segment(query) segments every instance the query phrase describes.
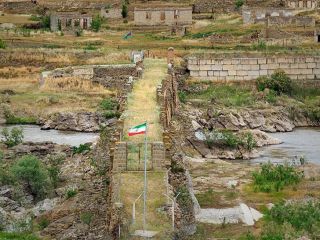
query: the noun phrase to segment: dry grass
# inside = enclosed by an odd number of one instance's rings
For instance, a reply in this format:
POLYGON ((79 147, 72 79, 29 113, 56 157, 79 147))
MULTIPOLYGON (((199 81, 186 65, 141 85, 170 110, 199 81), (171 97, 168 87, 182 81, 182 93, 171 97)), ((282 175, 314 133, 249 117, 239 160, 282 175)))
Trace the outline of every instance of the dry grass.
POLYGON ((111 92, 101 85, 97 83, 93 83, 91 80, 87 80, 73 77, 66 77, 64 78, 48 78, 45 80, 45 84, 41 87, 41 91, 46 92, 74 92, 90 94, 111 94, 111 92))
MULTIPOLYGON (((125 113, 125 118, 124 122, 125 132, 131 127, 142 123, 146 121, 148 122, 148 139, 151 141, 162 141, 162 130, 159 121, 159 107, 156 100, 156 88, 166 76, 166 69, 167 67, 165 59, 146 59, 144 63, 145 63, 145 69, 144 73, 143 78, 137 81, 134 85, 133 90, 128 99, 128 107, 125 113)), ((140 135, 130 138, 130 141, 139 142, 143 142, 144 136, 140 135)))
MULTIPOLYGON (((171 230, 170 221, 165 213, 161 213, 156 210, 166 204, 166 198, 162 193, 166 193, 165 178, 165 173, 148 172, 148 183, 147 206, 147 230, 161 231, 156 239, 167 239, 166 232, 171 230)), ((131 173, 128 172, 121 175, 121 186, 123 186, 121 189, 121 200, 124 204, 126 214, 128 215, 128 219, 132 220, 132 205, 135 199, 142 193, 143 189, 143 183, 144 177, 143 172, 139 172, 131 173)), ((138 229, 142 229, 143 225, 143 195, 137 202, 136 205, 136 223, 130 226, 130 233, 131 233, 138 229)))
POLYGON ((3 23, 7 23, 20 24, 18 25, 23 24, 34 23, 34 22, 30 20, 30 16, 28 15, 9 14, 8 14, 6 14, 3 16, 0 15, 0 24, 3 23))

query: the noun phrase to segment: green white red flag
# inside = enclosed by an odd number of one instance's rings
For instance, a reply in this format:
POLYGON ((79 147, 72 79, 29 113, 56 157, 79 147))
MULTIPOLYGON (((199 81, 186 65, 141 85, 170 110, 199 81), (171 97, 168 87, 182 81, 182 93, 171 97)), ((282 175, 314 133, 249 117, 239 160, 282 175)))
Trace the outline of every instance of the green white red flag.
POLYGON ((130 136, 138 135, 141 134, 145 134, 147 129, 147 123, 143 123, 143 124, 138 125, 129 129, 128 134, 130 136))

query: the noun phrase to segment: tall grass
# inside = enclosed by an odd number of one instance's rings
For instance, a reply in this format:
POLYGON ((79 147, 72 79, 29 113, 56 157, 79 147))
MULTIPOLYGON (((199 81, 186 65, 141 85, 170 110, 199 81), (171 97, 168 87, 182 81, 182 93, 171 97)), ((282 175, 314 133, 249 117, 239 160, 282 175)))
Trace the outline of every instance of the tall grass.
POLYGON ((303 173, 299 171, 295 168, 293 166, 289 166, 287 163, 283 165, 274 165, 270 163, 266 163, 268 164, 263 164, 260 171, 253 172, 252 177, 253 175, 253 179, 254 187, 255 191, 267 192, 278 191, 282 190, 285 186, 294 185, 298 184, 303 178, 303 173))
POLYGON ((97 83, 94 83, 90 80, 81 79, 73 77, 66 77, 64 78, 49 78, 45 80, 45 84, 42 86, 41 90, 44 91, 66 91, 71 92, 71 91, 75 92, 94 93, 103 93, 108 94, 111 92, 101 85, 97 83))
MULTIPOLYGON (((191 93, 186 94, 186 99, 200 99, 210 101, 213 103, 222 104, 226 106, 251 106, 255 104, 256 100, 255 96, 252 93, 251 89, 247 87, 243 86, 225 85, 220 85, 216 86, 210 85, 205 89, 191 93)), ((196 84, 189 88, 197 88, 196 84)))

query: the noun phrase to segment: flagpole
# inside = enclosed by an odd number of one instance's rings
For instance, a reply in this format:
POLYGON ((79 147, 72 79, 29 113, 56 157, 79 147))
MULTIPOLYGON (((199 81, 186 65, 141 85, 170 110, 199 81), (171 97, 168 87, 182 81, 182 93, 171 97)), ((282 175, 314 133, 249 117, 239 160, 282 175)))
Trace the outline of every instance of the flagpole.
POLYGON ((143 231, 147 230, 146 229, 146 210, 147 192, 147 134, 148 126, 146 121, 145 141, 145 145, 144 162, 144 205, 143 222, 143 231))

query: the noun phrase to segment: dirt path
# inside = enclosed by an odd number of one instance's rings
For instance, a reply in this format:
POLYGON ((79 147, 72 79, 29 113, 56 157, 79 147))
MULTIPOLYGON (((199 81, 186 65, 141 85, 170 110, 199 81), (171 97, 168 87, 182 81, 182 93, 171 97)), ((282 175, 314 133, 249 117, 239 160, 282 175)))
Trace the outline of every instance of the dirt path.
POLYGON ((165 59, 145 59, 144 63, 145 67, 143 78, 135 82, 132 92, 129 96, 128 101, 128 107, 125 113, 124 127, 125 131, 125 140, 136 142, 143 142, 144 135, 140 135, 128 138, 127 136, 127 132, 130 127, 143 123, 146 121, 148 122, 148 141, 162 141, 162 130, 161 126, 159 122, 159 107, 156 100, 156 88, 166 76, 167 66, 165 59))

